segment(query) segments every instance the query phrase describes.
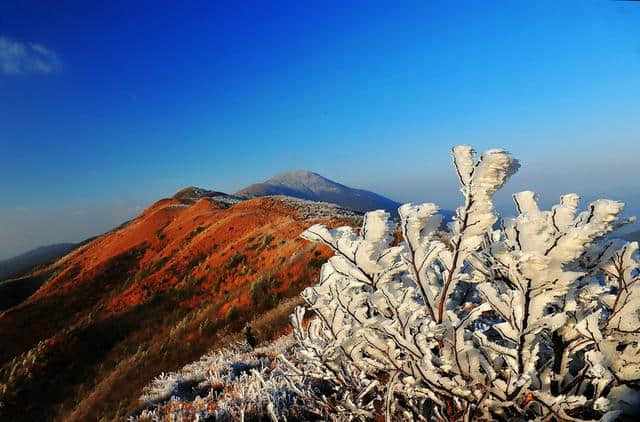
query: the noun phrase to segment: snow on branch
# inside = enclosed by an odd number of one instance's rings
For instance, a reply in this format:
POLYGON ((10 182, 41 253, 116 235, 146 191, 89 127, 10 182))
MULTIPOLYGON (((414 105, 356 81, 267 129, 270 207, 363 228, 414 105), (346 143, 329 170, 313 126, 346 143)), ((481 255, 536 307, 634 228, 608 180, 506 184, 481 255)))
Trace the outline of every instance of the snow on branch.
POLYGON ((517 216, 498 221, 492 202, 493 196, 519 168, 519 162, 501 149, 491 149, 477 157, 470 146, 457 146, 451 150, 464 201, 445 231, 436 204, 406 204, 399 208, 399 222, 392 221, 385 211, 368 212, 359 231, 348 227, 332 229, 317 225, 306 230, 301 237, 330 246, 336 254, 323 266, 318 284, 302 292, 307 305, 292 316, 296 345, 293 356, 281 358, 289 387, 299 393, 312 413, 328 420, 364 420, 368 419, 450 421, 491 420, 613 420, 623 413, 632 414, 640 400, 640 267, 638 244, 609 239, 610 232, 631 220, 621 218, 622 202, 598 199, 579 212, 579 195, 565 194, 551 210, 540 210, 535 193, 527 191, 514 194, 517 216), (398 230, 404 240, 398 244, 393 241, 398 230), (314 317, 306 324, 303 319, 309 310, 314 317))

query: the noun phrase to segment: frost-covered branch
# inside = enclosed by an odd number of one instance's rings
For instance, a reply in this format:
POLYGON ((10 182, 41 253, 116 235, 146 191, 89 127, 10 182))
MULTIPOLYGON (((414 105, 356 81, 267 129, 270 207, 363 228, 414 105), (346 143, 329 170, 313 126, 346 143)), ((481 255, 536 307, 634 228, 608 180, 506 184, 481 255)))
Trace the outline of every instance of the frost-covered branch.
POLYGON ((412 420, 509 420, 516 417, 563 420, 585 420, 614 417, 621 411, 629 411, 624 404, 637 400, 640 377, 640 307, 638 245, 606 238, 613 230, 629 221, 620 218, 623 203, 607 200, 594 201, 581 213, 577 194, 564 195, 550 211, 540 211, 533 191, 514 194, 517 216, 499 221, 492 204, 493 196, 518 169, 519 163, 503 150, 492 149, 477 157, 470 146, 456 146, 451 153, 464 201, 444 234, 436 204, 404 205, 399 209, 399 226, 383 211, 368 212, 359 231, 346 226, 332 230, 316 224, 301 236, 330 246, 336 253, 322 268, 319 284, 302 292, 308 308, 316 316, 304 326, 304 309, 298 309, 292 318, 296 343, 295 362, 285 361, 292 384, 324 382, 322 390, 306 390, 306 401, 328 419, 365 419, 377 417, 412 420), (394 244, 396 229, 402 234, 403 242, 394 244))

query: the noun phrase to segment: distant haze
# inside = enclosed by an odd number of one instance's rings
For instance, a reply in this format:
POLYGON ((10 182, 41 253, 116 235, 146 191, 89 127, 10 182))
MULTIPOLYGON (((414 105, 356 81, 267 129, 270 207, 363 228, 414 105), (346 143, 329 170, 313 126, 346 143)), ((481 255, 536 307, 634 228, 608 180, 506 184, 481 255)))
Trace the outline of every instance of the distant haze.
MULTIPOLYGON (((177 189, 156 193, 153 198, 141 197, 139 201, 130 200, 75 209, 52 206, 49 210, 36 209, 32 210, 23 209, 0 216, 7 224, 0 226, 0 260, 46 244, 68 241, 77 242, 109 230, 134 217, 154 201, 172 195, 177 189)), ((625 214, 640 216, 640 193, 633 193, 632 187, 625 188, 624 184, 607 186, 602 181, 605 176, 603 172, 619 174, 620 180, 631 176, 632 170, 625 167, 609 169, 586 166, 582 170, 574 169, 571 174, 566 174, 559 168, 552 168, 544 172, 531 165, 529 169, 525 160, 521 169, 496 196, 496 205, 498 212, 505 216, 513 215, 514 209, 510 195, 517 191, 531 189, 539 193, 541 205, 547 208, 556 203, 560 195, 571 192, 578 192, 583 197, 582 207, 586 207, 587 202, 603 197, 626 201, 625 214)), ((381 182, 379 188, 373 185, 361 186, 378 193, 384 193, 403 202, 435 202, 444 209, 454 209, 460 205, 461 197, 457 180, 452 168, 444 168, 441 173, 428 172, 421 178, 403 180, 391 177, 381 182)), ((214 182, 202 187, 222 190, 214 182)), ((638 228, 638 223, 623 229, 624 233, 638 228)), ((442 159, 449 166, 448 156, 442 159)), ((266 194, 276 194, 285 192, 266 192, 266 194)), ((233 188, 225 191, 235 192, 233 188)))
POLYGON ((502 146, 522 161, 522 169, 496 198, 499 212, 511 213, 510 194, 523 188, 538 191, 545 206, 553 204, 561 193, 577 192, 587 200, 603 197, 624 200, 629 214, 640 214, 640 188, 637 163, 640 156, 640 128, 636 110, 640 110, 640 2, 542 0, 526 2, 376 2, 325 2, 311 9, 306 2, 263 3, 221 2, 158 5, 141 1, 123 6, 109 2, 0 2, 0 260, 41 245, 79 241, 112 228, 133 217, 151 203, 188 185, 231 192, 289 170, 304 168, 351 187, 369 190, 396 201, 432 201, 453 210, 460 197, 448 150, 455 144, 470 144, 479 151, 502 146))

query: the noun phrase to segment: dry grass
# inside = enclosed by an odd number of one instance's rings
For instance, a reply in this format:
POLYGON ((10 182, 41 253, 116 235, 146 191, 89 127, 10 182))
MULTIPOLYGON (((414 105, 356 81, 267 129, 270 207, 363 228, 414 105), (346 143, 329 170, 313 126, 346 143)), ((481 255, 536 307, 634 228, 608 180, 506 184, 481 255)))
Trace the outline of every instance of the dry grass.
POLYGON ((119 418, 139 407, 137 398, 146 384, 160 373, 177 370, 212 349, 223 347, 230 341, 241 338, 240 332, 249 321, 259 341, 267 341, 287 331, 288 315, 300 299, 289 300, 317 278, 318 268, 306 265, 316 251, 296 237, 307 224, 277 199, 250 201, 222 210, 200 202, 188 207, 173 207, 175 200, 160 201, 128 225, 96 239, 75 252, 56 268, 55 276, 23 304, 12 308, 0 316, 0 330, 4 339, 0 352, 0 421, 67 420, 77 421, 119 418), (255 305, 250 296, 250 284, 271 275, 281 282, 267 286, 270 300, 255 305), (239 250, 244 252, 245 262, 225 268, 239 250), (224 317, 232 305, 236 310, 233 320, 224 317), (260 246, 245 251, 251 241, 260 246))

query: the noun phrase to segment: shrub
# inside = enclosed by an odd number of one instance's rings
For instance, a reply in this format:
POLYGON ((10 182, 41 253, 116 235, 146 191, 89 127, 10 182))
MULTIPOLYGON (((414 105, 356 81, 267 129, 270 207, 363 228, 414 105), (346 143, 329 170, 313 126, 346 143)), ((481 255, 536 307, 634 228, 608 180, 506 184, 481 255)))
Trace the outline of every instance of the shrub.
POLYGON ((314 258, 315 259, 311 259, 307 264, 307 267, 311 269, 316 269, 322 267, 322 266, 326 261, 327 260, 314 258))
POLYGON ((613 420, 624 412, 632 414, 631 404, 640 402, 640 285, 638 245, 608 238, 609 232, 630 221, 620 218, 623 203, 602 199, 589 204, 587 210, 577 213, 580 198, 574 194, 564 195, 550 211, 540 211, 534 192, 525 191, 513 195, 518 215, 498 221, 492 202, 493 195, 519 167, 518 162, 500 149, 488 150, 477 159, 470 146, 454 147, 453 160, 465 199, 443 236, 438 231, 442 223, 436 204, 404 205, 398 210, 403 243, 391 247, 396 226, 384 211, 366 213, 359 234, 348 226, 330 230, 317 224, 303 233, 303 238, 324 243, 336 252, 322 268, 319 284, 303 291, 303 297, 316 318, 303 326, 304 308, 298 308, 292 316, 297 347, 295 360, 282 357, 291 389, 301 396, 310 410, 328 420, 361 419, 463 421, 476 420, 613 420), (317 385, 323 388, 300 388, 305 385, 317 385))
POLYGON ((263 242, 263 248, 267 248, 271 243, 274 239, 274 236, 270 234, 268 234, 264 237, 263 242))
POLYGON ((257 340, 250 324, 246 324, 244 328, 243 329, 242 333, 248 346, 252 348, 255 348, 257 344, 257 340))
POLYGON ((242 263, 242 264, 246 262, 246 257, 238 252, 236 252, 231 258, 229 262, 227 263, 226 268, 228 269, 232 269, 236 267, 242 263))
POLYGON ((227 312, 227 313, 226 317, 228 321, 234 321, 238 318, 240 314, 238 309, 234 306, 231 306, 227 312))
POLYGON ((257 249, 259 245, 256 243, 252 244, 248 244, 244 249, 246 250, 244 251, 253 250, 257 249))
POLYGON ((187 286, 189 285, 194 284, 194 278, 192 274, 190 273, 183 278, 182 284, 187 286))
POLYGON ((144 280, 152 274, 157 271, 156 266, 152 266, 149 262, 145 264, 140 266, 138 271, 136 272, 132 278, 127 279, 123 286, 124 288, 128 287, 132 284, 137 284, 144 280))
POLYGON ((156 272, 162 268, 170 259, 170 258, 168 255, 157 260, 153 265, 152 272, 156 272))
POLYGON ((185 272, 189 273, 190 272, 196 267, 200 265, 202 263, 207 259, 207 255, 203 253, 201 253, 190 260, 185 269, 185 272))
POLYGON ((260 279, 252 283, 250 288, 251 300, 254 305, 259 308, 270 308, 278 304, 281 299, 280 293, 273 291, 280 286, 280 281, 273 275, 260 277, 260 279))
POLYGON ((275 364, 277 355, 288 350, 293 342, 291 336, 285 336, 268 345, 252 349, 243 344, 229 344, 223 349, 209 352, 198 361, 191 363, 177 372, 164 373, 154 379, 143 391, 140 401, 146 408, 133 414, 128 420, 134 421, 167 420, 193 421, 204 420, 227 421, 262 421, 285 420, 295 421, 310 420, 306 415, 296 413, 292 408, 294 396, 289 392, 283 375, 279 373, 275 364))

